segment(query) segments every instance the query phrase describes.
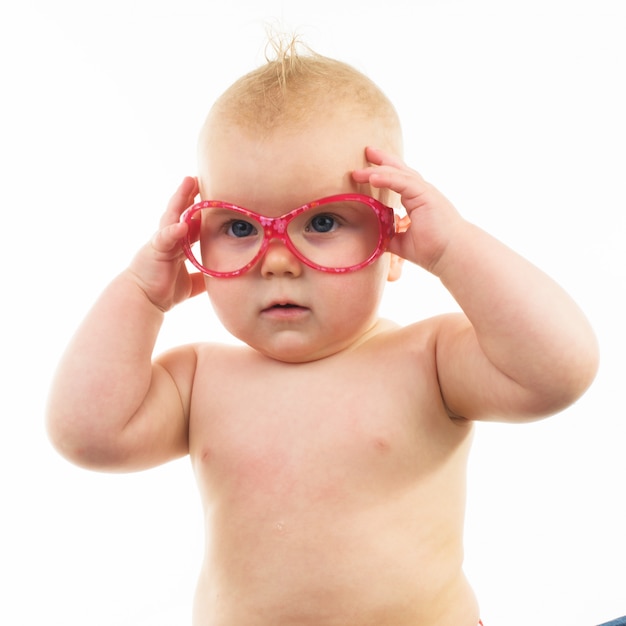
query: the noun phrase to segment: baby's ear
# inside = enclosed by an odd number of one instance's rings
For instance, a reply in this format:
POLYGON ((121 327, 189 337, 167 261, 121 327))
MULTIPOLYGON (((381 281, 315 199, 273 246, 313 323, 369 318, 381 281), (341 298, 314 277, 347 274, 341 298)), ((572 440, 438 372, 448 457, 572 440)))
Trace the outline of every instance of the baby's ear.
POLYGON ((389 282, 393 282, 399 279, 401 275, 402 267, 404 262, 403 258, 397 255, 392 253, 388 253, 390 256, 390 262, 388 274, 387 279, 389 282))

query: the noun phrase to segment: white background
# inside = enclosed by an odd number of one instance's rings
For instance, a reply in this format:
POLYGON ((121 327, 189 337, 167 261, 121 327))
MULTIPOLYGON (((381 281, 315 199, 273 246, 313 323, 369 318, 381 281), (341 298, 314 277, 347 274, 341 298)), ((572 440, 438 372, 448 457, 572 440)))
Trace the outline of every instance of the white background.
MULTIPOLYGON (((478 594, 486 626, 590 626, 626 613, 626 542, 624 365, 626 300, 625 216, 626 202, 626 4, 623 0, 457 1, 452 0, 296 2, 279 1, 113 0, 101 4, 84 0, 5 0, 0 9, 0 169, 2 284, 0 461, 1 465, 0 623, 10 625, 176 626, 187 624, 202 546, 201 513, 187 459, 140 474, 110 475, 82 471, 60 458, 48 444, 43 427, 44 402, 53 368, 72 332, 101 289, 154 230, 165 203, 184 175, 195 174, 195 145, 198 130, 213 100, 237 77, 263 62, 266 22, 297 30, 316 51, 347 61, 371 76, 396 103, 405 127, 407 161, 443 190, 465 215, 535 262, 565 286, 588 314, 602 343, 602 366, 593 388, 574 406, 549 420, 525 426, 479 425, 470 467, 465 566, 478 594)), ((436 281, 417 268, 406 268, 402 281, 389 287, 382 313, 402 323, 454 308, 454 304, 436 281)), ((179 307, 168 317, 158 348, 198 339, 226 340, 204 297, 179 307)))

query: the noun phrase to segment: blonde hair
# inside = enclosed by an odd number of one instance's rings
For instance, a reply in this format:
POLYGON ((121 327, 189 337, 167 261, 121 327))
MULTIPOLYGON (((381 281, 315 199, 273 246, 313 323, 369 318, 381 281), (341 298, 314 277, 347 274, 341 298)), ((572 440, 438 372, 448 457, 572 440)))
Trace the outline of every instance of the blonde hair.
POLYGON ((365 75, 346 63, 320 55, 302 43, 297 36, 285 37, 271 36, 266 48, 266 64, 241 77, 220 96, 213 107, 211 116, 216 115, 222 121, 231 122, 241 128, 257 132, 268 132, 280 126, 300 127, 319 117, 320 113, 330 114, 335 106, 351 114, 373 120, 389 127, 390 131, 400 137, 400 123, 395 108, 379 87, 365 75))

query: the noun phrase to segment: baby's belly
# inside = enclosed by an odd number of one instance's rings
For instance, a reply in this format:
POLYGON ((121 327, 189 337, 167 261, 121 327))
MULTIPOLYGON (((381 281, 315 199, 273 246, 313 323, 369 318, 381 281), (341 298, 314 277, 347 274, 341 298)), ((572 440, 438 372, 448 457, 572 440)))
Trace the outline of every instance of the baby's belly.
POLYGON ((478 610, 474 596, 462 572, 462 548, 456 537, 456 529, 446 528, 445 515, 436 526, 409 509, 412 498, 395 495, 395 500, 373 504, 360 510, 351 503, 320 510, 255 512, 256 524, 249 525, 250 520, 217 511, 209 524, 213 543, 209 547, 196 592, 194 626, 285 626, 290 625, 389 626, 474 626, 478 621, 478 610))
POLYGON ((383 570, 371 577, 355 571, 351 580, 338 581, 336 575, 325 581, 310 576, 302 577, 294 563, 294 581, 280 589, 266 583, 255 589, 234 585, 220 592, 211 573, 202 573, 196 591, 193 626, 457 626, 477 626, 479 618, 478 606, 472 590, 464 577, 460 573, 435 593, 420 586, 418 582, 404 581, 394 586, 395 579, 383 570))

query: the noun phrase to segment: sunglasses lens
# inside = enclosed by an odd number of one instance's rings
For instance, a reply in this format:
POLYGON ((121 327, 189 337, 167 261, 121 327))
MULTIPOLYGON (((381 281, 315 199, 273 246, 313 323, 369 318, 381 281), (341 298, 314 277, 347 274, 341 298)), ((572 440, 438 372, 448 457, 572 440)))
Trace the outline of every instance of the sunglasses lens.
POLYGON ((197 240, 191 244, 191 252, 194 258, 201 266, 210 271, 218 274, 236 272, 242 269, 254 260, 262 245, 264 234, 263 226, 253 218, 232 209, 217 206, 201 209, 193 215, 192 222, 196 224, 197 240))
POLYGON ((381 230, 378 215, 367 203, 352 200, 338 202, 324 203, 313 207, 302 213, 290 222, 288 229, 289 238, 300 253, 315 265, 328 269, 344 269, 356 267, 368 260, 377 251, 381 235, 381 230))

